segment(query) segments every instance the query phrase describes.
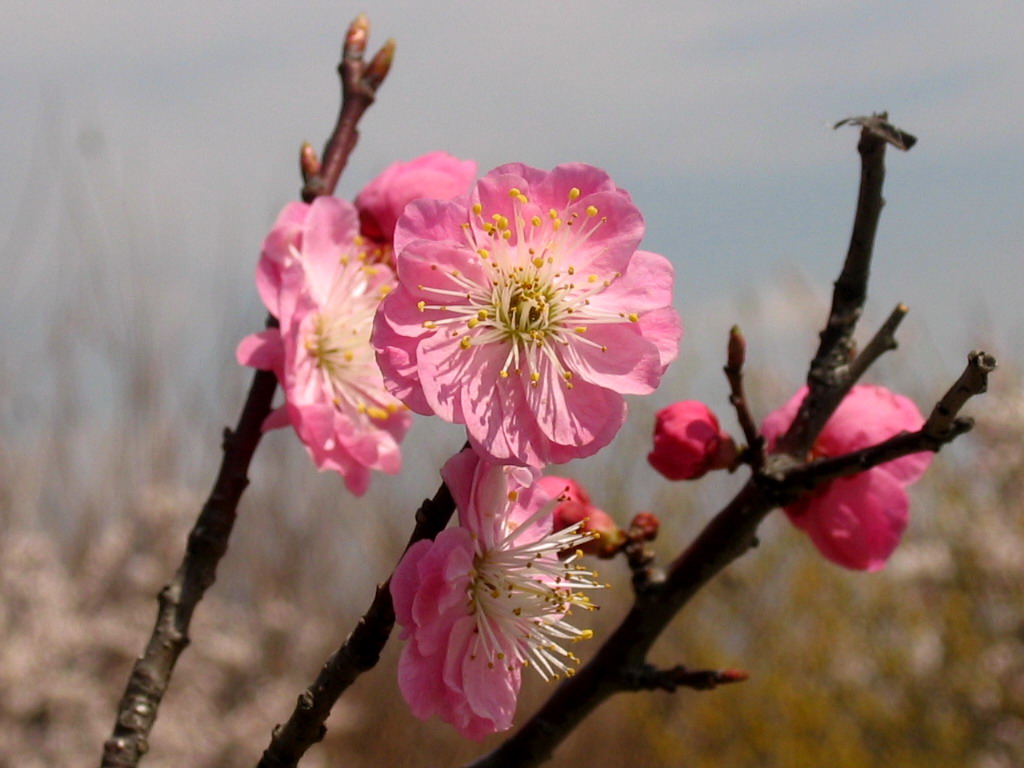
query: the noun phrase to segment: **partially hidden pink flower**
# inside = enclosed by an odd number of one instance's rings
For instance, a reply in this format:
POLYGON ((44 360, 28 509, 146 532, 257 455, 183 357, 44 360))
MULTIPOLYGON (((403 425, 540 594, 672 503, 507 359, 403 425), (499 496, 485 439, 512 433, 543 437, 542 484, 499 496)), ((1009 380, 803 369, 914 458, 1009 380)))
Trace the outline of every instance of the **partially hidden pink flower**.
MULTIPOLYGON (((851 569, 873 571, 881 569, 898 544, 909 519, 909 501, 905 488, 921 476, 932 459, 932 452, 922 452, 899 458, 848 478, 837 479, 784 509, 792 523, 808 534, 819 551, 829 560, 851 569)), ((811 458, 834 457, 872 446, 902 432, 918 430, 925 421, 913 402, 880 386, 859 385, 852 388, 824 427, 811 451, 811 458)), ((807 392, 804 386, 784 406, 767 417, 762 428, 770 450, 791 425, 807 392)))
POLYGON ((609 443, 625 420, 624 394, 647 394, 655 389, 669 362, 675 357, 683 328, 671 304, 673 269, 664 256, 637 250, 644 231, 643 218, 628 196, 602 170, 582 164, 561 165, 549 172, 518 164, 501 166, 477 182, 470 195, 445 202, 421 200, 408 205, 395 233, 399 287, 385 299, 375 321, 373 341, 387 386, 413 410, 466 426, 471 445, 494 461, 538 467, 592 454, 609 443))
POLYGON ((361 235, 382 250, 379 260, 389 261, 397 222, 407 205, 416 199, 425 198, 446 200, 465 193, 476 175, 477 167, 475 162, 458 158, 438 150, 405 162, 394 162, 364 187, 354 201, 359 215, 361 235))
POLYGON ((647 458, 652 467, 668 479, 674 481, 698 479, 711 470, 728 468, 736 458, 736 446, 730 435, 721 429, 714 413, 699 401, 681 401, 668 406, 657 413, 653 438, 653 448, 647 458))
POLYGON ((560 560, 557 554, 589 539, 575 527, 552 532, 552 502, 536 481, 537 470, 491 464, 469 449, 450 459, 441 472, 457 505, 460 526, 442 531, 434 541, 422 540, 410 547, 394 572, 390 586, 402 638, 407 641, 401 655, 398 674, 400 690, 415 716, 423 720, 435 715, 454 726, 462 736, 476 740, 511 726, 521 681, 521 669, 529 663, 545 680, 571 674, 578 659, 561 643, 589 638, 593 633, 574 627, 566 621, 573 608, 594 609, 583 590, 597 587, 593 573, 576 564, 576 555, 560 560))
POLYGON ((592 504, 590 496, 574 479, 554 476, 544 476, 539 479, 538 484, 547 494, 557 502, 553 512, 553 529, 557 531, 573 526, 578 526, 581 531, 595 533, 595 538, 578 546, 584 553, 606 558, 614 556, 626 541, 625 533, 606 512, 592 504))
POLYGON ((390 267, 368 262, 366 249, 357 244, 357 215, 350 203, 331 197, 319 197, 312 204, 292 203, 285 207, 265 241, 257 271, 257 286, 264 303, 280 325, 242 339, 236 354, 241 364, 275 372, 284 389, 285 405, 271 414, 263 426, 268 429, 291 425, 319 469, 339 472, 351 492, 359 496, 368 489, 371 469, 396 474, 401 466, 399 443, 411 424, 407 409, 386 390, 370 344, 371 321, 381 299, 396 283, 390 267))

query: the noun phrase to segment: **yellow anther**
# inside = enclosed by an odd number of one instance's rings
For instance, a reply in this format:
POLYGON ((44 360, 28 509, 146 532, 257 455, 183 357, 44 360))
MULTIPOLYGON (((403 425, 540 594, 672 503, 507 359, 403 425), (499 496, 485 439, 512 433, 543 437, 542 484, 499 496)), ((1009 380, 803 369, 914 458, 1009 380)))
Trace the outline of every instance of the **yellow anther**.
POLYGON ((494 225, 488 222, 484 224, 483 228, 486 234, 490 235, 494 233, 497 229, 494 225))
POLYGON ((557 231, 562 227, 562 221, 557 218, 552 221, 552 230, 557 231))
POLYGON ((460 341, 460 347, 463 349, 468 349, 471 345, 471 339, 468 337, 463 337, 460 341))
POLYGON ((480 309, 477 313, 477 317, 482 321, 487 319, 489 313, 484 309, 480 309))
POLYGON ((571 371, 565 371, 562 375, 565 380, 568 381, 572 379, 573 375, 571 371))
POLYGON ((511 502, 516 502, 518 499, 518 491, 510 490, 507 494, 507 499, 511 502))
POLYGON ((507 379, 509 377, 509 373, 505 370, 501 370, 500 372, 499 370, 499 377, 503 379, 507 379))
POLYGON ((394 286, 384 284, 386 285, 381 285, 378 290, 382 298, 383 297, 390 293, 394 286))
POLYGON ((632 322, 638 322, 639 318, 637 313, 631 313, 628 315, 628 319, 632 322))
POLYGON ((424 321, 422 325, 423 325, 423 327, 429 330, 432 330, 436 328, 436 323, 432 321, 424 321))
POLYGON ((472 207, 472 212, 476 215, 480 215, 482 212, 482 205, 479 203, 474 203, 472 207))
POLYGON ((508 193, 509 197, 516 198, 522 194, 518 188, 511 188, 508 193))
POLYGON ((587 330, 587 326, 578 326, 573 330, 578 334, 582 334, 586 332, 587 330))
POLYGON ((476 318, 472 318, 468 321, 467 326, 471 329, 472 329, 478 326, 480 321, 476 318))
POLYGON ((368 416, 374 419, 380 420, 384 420, 388 418, 388 412, 382 408, 376 407, 369 407, 366 411, 368 416))
POLYGON ((511 238, 512 234, 511 230, 507 229, 505 229, 502 233, 502 238, 506 240, 508 240, 511 238))
POLYGON ((538 268, 542 267, 544 263, 544 259, 539 257, 537 257, 532 260, 533 265, 538 268))
POLYGON ((367 408, 365 404, 366 403, 359 403, 357 406, 357 412, 361 413, 362 414, 367 412, 367 408))
POLYGON ((532 225, 536 227, 540 226, 542 222, 541 218, 539 216, 535 215, 534 215, 531 220, 532 225))
POLYGON ((580 639, 592 639, 594 635, 593 631, 589 629, 584 629, 579 636, 580 639))
POLYGON ((396 413, 399 409, 399 405, 396 403, 389 403, 386 405, 386 409, 390 415, 391 414, 396 413))
POLYGON ((540 380, 540 376, 539 372, 533 371, 535 372, 531 372, 530 377, 531 383, 535 385, 540 380))
POLYGON ((558 213, 555 209, 551 208, 553 209, 549 209, 548 215, 550 219, 554 220, 558 218, 558 213))
POLYGON ((599 278, 596 274, 592 274, 588 276, 588 281, 589 283, 593 283, 597 282, 599 278))
POLYGON ((417 303, 417 307, 420 312, 426 311, 425 310, 426 306, 426 301, 422 300, 417 303))
POLYGON ((490 254, 488 250, 484 248, 477 249, 477 254, 483 259, 488 259, 490 254))
POLYGON ((591 205, 586 210, 588 217, 592 217, 597 216, 598 210, 595 206, 591 205))
POLYGON ((579 189, 574 187, 569 190, 568 196, 569 200, 575 200, 579 197, 581 193, 579 189))
POLYGON ((575 274, 575 270, 576 271, 574 266, 570 265, 567 269, 567 274, 571 275, 570 276, 575 274))
POLYGON ((528 199, 525 195, 521 194, 516 198, 519 203, 524 204, 528 203, 528 199))
POLYGON ((352 362, 354 359, 354 354, 350 351, 346 351, 343 356, 346 362, 352 362))

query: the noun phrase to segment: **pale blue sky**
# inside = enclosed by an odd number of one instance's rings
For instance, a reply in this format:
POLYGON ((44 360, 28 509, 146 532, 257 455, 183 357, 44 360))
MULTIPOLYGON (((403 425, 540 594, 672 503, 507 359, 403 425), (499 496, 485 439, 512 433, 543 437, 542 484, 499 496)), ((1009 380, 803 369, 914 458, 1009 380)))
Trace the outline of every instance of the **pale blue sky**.
MULTIPOLYGON (((363 123, 363 135, 340 191, 349 196, 388 162, 440 148, 478 161, 483 170, 513 159, 545 167, 575 159, 603 166, 631 193, 648 220, 647 248, 665 253, 677 264, 679 308, 688 329, 685 344, 717 384, 717 351, 729 325, 757 292, 764 326, 747 328, 754 360, 766 365, 788 334, 799 333, 799 355, 812 344, 822 317, 795 299, 786 275, 797 274, 825 289, 837 273, 848 236, 857 178, 854 130, 834 132, 827 126, 842 117, 888 108, 896 123, 921 137, 911 154, 890 153, 886 211, 879 237, 871 317, 883 316, 901 299, 911 305, 903 354, 933 359, 940 370, 953 370, 972 345, 1018 356, 1021 346, 1024 221, 1024 97, 1024 5, 1018 0, 871 2, 572 1, 327 3, 91 0, 62 4, 7 0, 0 32, 0 237, 5 280, 0 318, 9 328, 30 328, 38 308, 86 294, 117 332, 129 333, 134 312, 151 316, 157 339, 195 339, 212 359, 231 350, 203 339, 215 300, 228 336, 258 325, 262 316, 250 281, 260 242, 278 208, 297 193, 295 158, 301 140, 322 144, 336 111, 338 47, 346 24, 361 9, 371 15, 373 49, 391 36, 399 42, 393 72, 363 123), (133 281, 150 281, 139 297, 133 281)), ((10 365, 33 346, 21 337, 4 345, 10 365)))

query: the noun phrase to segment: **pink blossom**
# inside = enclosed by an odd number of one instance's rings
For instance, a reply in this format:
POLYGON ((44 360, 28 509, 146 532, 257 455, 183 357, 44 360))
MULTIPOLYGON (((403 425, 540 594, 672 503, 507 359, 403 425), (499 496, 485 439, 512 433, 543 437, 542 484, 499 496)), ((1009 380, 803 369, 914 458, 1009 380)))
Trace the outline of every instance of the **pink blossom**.
POLYGON ((407 162, 395 162, 365 186, 354 201, 359 214, 361 235, 382 250, 377 260, 390 261, 390 253, 397 221, 408 203, 421 198, 441 199, 448 200, 467 191, 476 174, 476 162, 460 160, 444 152, 439 151, 426 154, 407 162))
POLYGON ((591 538, 574 527, 553 533, 550 499, 536 481, 537 470, 491 464, 468 449, 450 459, 441 472, 459 510, 459 526, 442 531, 434 541, 424 540, 411 546, 394 572, 390 586, 402 638, 407 641, 399 663, 399 686, 415 717, 426 719, 435 715, 454 726, 462 736, 476 740, 511 726, 521 681, 521 669, 529 663, 545 680, 571 674, 578 659, 560 643, 590 638, 592 632, 575 628, 566 620, 574 607, 590 611, 593 607, 582 590, 597 587, 592 574, 576 563, 576 555, 560 560, 557 554, 591 538))
POLYGON ((736 456, 736 446, 730 435, 721 429, 714 413, 699 401, 681 401, 668 406, 657 413, 653 439, 653 449, 647 457, 652 467, 668 479, 673 481, 697 479, 711 470, 729 468, 736 456))
POLYGON ((236 356, 241 364, 276 372, 285 393, 285 405, 270 415, 263 427, 267 429, 292 425, 319 469, 339 472, 351 492, 359 496, 367 490, 372 469, 396 474, 400 468, 399 442, 409 427, 410 418, 404 406, 386 391, 369 342, 373 315, 382 297, 394 286, 394 274, 386 265, 367 263, 366 250, 357 244, 357 213, 349 203, 330 197, 318 197, 312 204, 292 203, 285 207, 265 241, 257 271, 259 295, 281 326, 248 336, 239 345, 236 356))
POLYGON ((574 479, 554 476, 545 476, 538 479, 538 485, 552 498, 558 502, 553 511, 553 529, 557 531, 573 526, 578 526, 581 531, 595 533, 595 538, 579 546, 580 550, 587 554, 591 554, 606 558, 614 556, 625 542, 625 534, 608 514, 592 504, 589 494, 574 479))
MULTIPOLYGON (((931 461, 932 453, 924 452, 905 456, 853 476, 835 480, 784 509, 790 520, 809 535, 817 548, 827 559, 851 569, 873 571, 881 569, 897 545, 908 523, 909 503, 905 488, 921 476, 931 461)), ((880 386, 854 386, 824 427, 811 451, 811 458, 836 457, 874 445, 904 431, 915 431, 923 425, 924 419, 913 402, 880 386)), ((762 428, 770 450, 790 426, 807 392, 804 386, 784 406, 767 417, 762 428)))
POLYGON ((610 442, 626 418, 623 394, 647 394, 654 390, 677 349, 682 328, 671 303, 673 270, 664 256, 637 250, 644 231, 643 219, 626 192, 616 187, 604 171, 582 164, 561 165, 549 172, 514 163, 496 169, 477 182, 470 195, 446 202, 421 200, 408 205, 395 233, 399 287, 384 300, 375 322, 373 340, 387 387, 414 410, 465 425, 472 445, 494 461, 538 467, 592 454, 610 442))

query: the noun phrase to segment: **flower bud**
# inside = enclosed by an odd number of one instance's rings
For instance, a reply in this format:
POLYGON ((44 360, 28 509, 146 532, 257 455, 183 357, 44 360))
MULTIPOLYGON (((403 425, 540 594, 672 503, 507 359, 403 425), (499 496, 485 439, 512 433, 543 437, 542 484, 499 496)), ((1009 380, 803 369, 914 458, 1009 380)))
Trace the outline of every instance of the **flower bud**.
POLYGON ((736 446, 732 438, 720 428, 716 416, 700 401, 681 401, 668 406, 657 413, 653 441, 653 449, 647 457, 651 466, 669 480, 690 480, 700 478, 710 470, 728 468, 736 458, 736 446))
POLYGON ((551 476, 541 478, 539 482, 544 491, 559 501, 553 512, 553 530, 558 531, 583 521, 580 531, 597 533, 596 537, 579 547, 583 552, 603 558, 613 557, 626 540, 625 534, 608 514, 591 504, 589 496, 583 488, 572 479, 551 476))

